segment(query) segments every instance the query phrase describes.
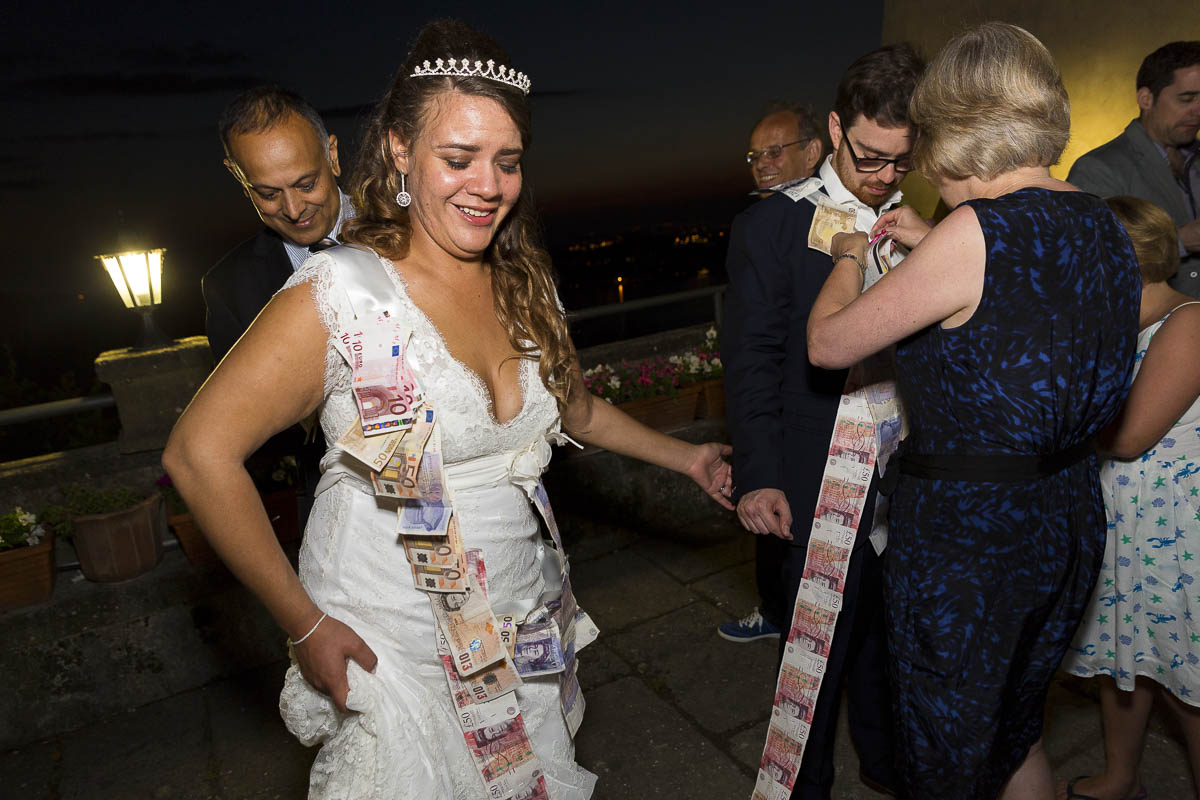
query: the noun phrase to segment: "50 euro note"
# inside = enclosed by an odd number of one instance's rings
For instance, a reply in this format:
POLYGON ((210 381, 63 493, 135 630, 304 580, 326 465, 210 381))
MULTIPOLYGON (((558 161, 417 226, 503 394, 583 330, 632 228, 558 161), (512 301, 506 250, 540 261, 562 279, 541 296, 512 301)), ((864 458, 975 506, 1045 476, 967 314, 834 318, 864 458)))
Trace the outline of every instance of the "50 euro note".
POLYGON ((855 212, 843 209, 833 204, 822 195, 817 203, 808 236, 808 246, 829 255, 831 253, 833 237, 838 233, 855 231, 857 220, 857 216, 855 212))
POLYGON ((453 662, 460 676, 467 676, 485 667, 506 659, 507 651, 499 637, 499 625, 484 594, 476 580, 467 574, 467 591, 460 593, 434 595, 430 598, 436 620, 450 648, 453 662))
POLYGON ((440 439, 434 435, 436 414, 432 407, 424 407, 419 412, 382 469, 372 473, 371 478, 377 496, 405 499, 414 499, 423 497, 420 470, 427 469, 424 488, 426 495, 432 495, 435 487, 440 501, 442 492, 440 439), (430 457, 425 459, 427 451, 430 457))
POLYGON ((403 435, 401 431, 388 432, 382 435, 369 437, 364 436, 359 420, 355 419, 337 442, 344 451, 367 466, 374 474, 386 466, 400 443, 403 435))

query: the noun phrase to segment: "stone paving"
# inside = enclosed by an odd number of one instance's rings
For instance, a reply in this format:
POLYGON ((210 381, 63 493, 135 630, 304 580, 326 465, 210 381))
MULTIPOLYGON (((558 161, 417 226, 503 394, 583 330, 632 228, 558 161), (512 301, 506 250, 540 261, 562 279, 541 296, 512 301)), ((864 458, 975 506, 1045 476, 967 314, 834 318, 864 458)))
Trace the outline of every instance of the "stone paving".
MULTIPOLYGON (((774 679, 775 642, 732 644, 717 637, 714 626, 753 607, 752 542, 725 518, 686 536, 643 537, 619 526, 573 521, 568 540, 577 595, 602 630, 601 638, 581 654, 581 680, 587 696, 587 714, 577 741, 578 761, 600 775, 595 800, 634 798, 749 798, 765 732, 774 679)), ((152 799, 209 800, 303 798, 312 752, 296 744, 284 730, 275 708, 284 664, 280 662, 122 713, 75 731, 0 754, 0 798, 67 800, 152 799)), ((1067 777, 1098 771, 1103 765, 1098 706, 1086 685, 1067 679, 1054 687, 1048 706, 1046 746, 1057 775, 1067 777)), ((1193 796, 1182 746, 1157 716, 1151 726, 1142 773, 1153 800, 1184 800, 1193 796)), ((846 735, 843 715, 834 799, 871 800, 883 797, 858 784, 856 757, 846 735)))

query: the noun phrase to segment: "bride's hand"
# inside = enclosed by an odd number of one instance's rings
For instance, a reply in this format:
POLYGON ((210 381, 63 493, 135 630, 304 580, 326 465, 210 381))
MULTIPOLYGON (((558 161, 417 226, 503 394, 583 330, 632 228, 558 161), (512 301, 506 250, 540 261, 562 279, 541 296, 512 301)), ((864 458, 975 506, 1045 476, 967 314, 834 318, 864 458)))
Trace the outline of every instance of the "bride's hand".
POLYGON ((724 507, 730 510, 735 509, 729 499, 732 490, 731 477, 732 470, 725 457, 732 454, 732 447, 727 444, 711 442, 695 446, 695 455, 690 465, 684 472, 711 497, 724 507))
POLYGON ((317 627, 307 639, 293 647, 301 672, 306 681, 320 692, 329 696, 340 711, 347 712, 346 701, 348 692, 347 667, 348 660, 352 659, 369 673, 375 669, 377 657, 367 644, 349 626, 329 615, 317 627))

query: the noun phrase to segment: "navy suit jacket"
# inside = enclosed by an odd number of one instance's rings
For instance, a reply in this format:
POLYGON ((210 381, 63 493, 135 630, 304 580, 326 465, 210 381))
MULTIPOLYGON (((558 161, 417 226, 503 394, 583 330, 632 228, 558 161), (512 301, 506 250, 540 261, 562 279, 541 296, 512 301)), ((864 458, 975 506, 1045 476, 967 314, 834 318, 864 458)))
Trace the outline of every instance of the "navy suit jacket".
MULTIPOLYGON (((808 233, 816 207, 807 198, 796 201, 778 193, 757 202, 733 220, 727 258, 728 285, 722 322, 721 354, 725 369, 726 414, 733 445, 734 500, 761 487, 783 490, 793 515, 793 546, 807 545, 838 405, 848 370, 825 370, 811 365, 807 354, 806 327, 810 310, 832 268, 831 257, 808 246, 808 233)), ((873 502, 864 511, 864 528, 869 531, 873 502)), ((859 535, 856 546, 867 539, 859 535)))
POLYGON ((280 237, 274 231, 265 228, 260 233, 241 243, 223 257, 202 279, 202 291, 206 306, 206 331, 214 358, 218 362, 232 347, 271 298, 293 273, 292 265, 280 237))

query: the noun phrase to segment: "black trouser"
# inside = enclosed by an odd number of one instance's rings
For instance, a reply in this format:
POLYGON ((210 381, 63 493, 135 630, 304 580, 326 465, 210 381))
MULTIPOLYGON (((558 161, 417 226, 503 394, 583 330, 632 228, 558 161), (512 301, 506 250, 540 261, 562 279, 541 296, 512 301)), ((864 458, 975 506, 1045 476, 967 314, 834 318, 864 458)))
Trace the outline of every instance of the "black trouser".
MULTIPOLYGON (((887 676, 887 651, 882 589, 882 560, 867 541, 852 554, 847 573, 843 606, 838 618, 820 694, 814 712, 809 739, 791 798, 795 800, 829 800, 834 779, 834 745, 842 691, 847 690, 849 726, 864 774, 886 785, 895 786, 891 693, 887 676)), ((781 585, 788 587, 786 621, 789 628, 807 547, 789 546, 783 564, 781 585)), ((780 639, 780 660, 786 643, 786 632, 780 639)), ((870 517, 865 515, 864 528, 869 526, 870 517)))
POLYGON ((794 593, 790 598, 786 593, 787 581, 781 578, 781 565, 790 557, 791 543, 773 535, 758 535, 755 541, 755 572, 757 588, 760 596, 759 610, 767 622, 785 631, 790 623, 789 609, 794 599, 794 593))

